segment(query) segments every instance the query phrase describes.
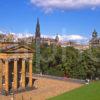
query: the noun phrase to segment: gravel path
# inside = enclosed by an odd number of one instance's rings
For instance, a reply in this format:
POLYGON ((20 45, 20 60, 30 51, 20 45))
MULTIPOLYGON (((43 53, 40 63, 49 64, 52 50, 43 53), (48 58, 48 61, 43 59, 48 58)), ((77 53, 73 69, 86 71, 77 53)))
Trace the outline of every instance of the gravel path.
MULTIPOLYGON (((14 100, 40 100, 45 100, 51 97, 56 96, 65 92, 69 91, 73 89, 78 88, 81 86, 82 86, 82 84, 68 81, 64 81, 47 78, 35 77, 33 77, 37 79, 35 83, 35 85, 36 89, 31 91, 27 91, 22 93, 16 94, 14 97, 14 100)), ((0 100, 9 100, 13 100, 13 99, 10 99, 13 97, 11 96, 4 96, 0 95, 0 100)))

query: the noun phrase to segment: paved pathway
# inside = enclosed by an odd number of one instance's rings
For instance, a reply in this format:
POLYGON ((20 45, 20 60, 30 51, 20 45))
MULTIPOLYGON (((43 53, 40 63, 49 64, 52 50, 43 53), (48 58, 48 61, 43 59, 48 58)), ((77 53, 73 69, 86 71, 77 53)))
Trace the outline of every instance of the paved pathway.
MULTIPOLYGON (((42 100, 46 100, 48 98, 59 95, 60 94, 71 90, 79 87, 83 85, 82 84, 69 81, 65 81, 53 79, 40 77, 34 77, 38 80, 35 82, 35 86, 37 89, 31 91, 27 91, 23 93, 16 94, 14 97, 14 100, 42 100)), ((10 98, 13 96, 6 96, 8 97, 4 96, 1 96, 0 94, 0 100, 13 100, 13 99, 10 98)))

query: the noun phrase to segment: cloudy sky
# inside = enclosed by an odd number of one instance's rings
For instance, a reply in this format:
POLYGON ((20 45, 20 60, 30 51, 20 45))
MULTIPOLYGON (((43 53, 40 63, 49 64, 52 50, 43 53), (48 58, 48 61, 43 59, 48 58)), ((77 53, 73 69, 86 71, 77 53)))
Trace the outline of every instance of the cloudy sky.
POLYGON ((95 27, 98 33, 100 33, 100 0, 0 0, 0 33, 3 32, 9 32, 17 34, 21 33, 29 35, 33 34, 34 36, 37 17, 39 17, 41 26, 41 31, 42 35, 49 37, 48 36, 54 37, 57 34, 59 34, 60 39, 82 40, 86 40, 91 37, 91 34, 95 27))

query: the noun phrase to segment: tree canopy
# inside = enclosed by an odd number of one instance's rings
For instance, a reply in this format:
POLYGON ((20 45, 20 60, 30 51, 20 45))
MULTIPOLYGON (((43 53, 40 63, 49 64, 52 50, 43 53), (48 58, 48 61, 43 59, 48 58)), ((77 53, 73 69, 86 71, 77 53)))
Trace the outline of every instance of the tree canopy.
MULTIPOLYGON (((84 51, 80 51, 72 47, 64 47, 53 45, 42 44, 40 47, 40 70, 42 74, 46 74, 58 76, 63 76, 73 78, 84 79, 88 78, 91 79, 100 78, 100 48, 91 48, 84 51)), ((33 66, 34 66, 33 70, 35 74, 36 73, 36 69, 35 65, 36 63, 35 61, 36 57, 34 55, 34 61, 33 66)))

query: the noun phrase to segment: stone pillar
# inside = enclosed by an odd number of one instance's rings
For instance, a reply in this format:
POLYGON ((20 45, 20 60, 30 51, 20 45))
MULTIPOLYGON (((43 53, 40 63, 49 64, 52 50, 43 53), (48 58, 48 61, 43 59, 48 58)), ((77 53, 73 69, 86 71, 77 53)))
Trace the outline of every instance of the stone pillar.
POLYGON ((17 63, 17 59, 14 59, 14 82, 13 80, 14 84, 14 89, 16 90, 18 86, 18 68, 17 63))
POLYGON ((25 59, 22 59, 22 74, 21 72, 22 76, 22 88, 25 88, 25 83, 26 79, 25 81, 26 76, 25 67, 25 59))
POLYGON ((5 89, 8 93, 9 89, 9 62, 7 58, 5 61, 5 89))
POLYGON ((2 60, 0 60, 0 92, 2 89, 2 60))
POLYGON ((29 62, 29 87, 32 87, 32 59, 30 59, 29 62))

